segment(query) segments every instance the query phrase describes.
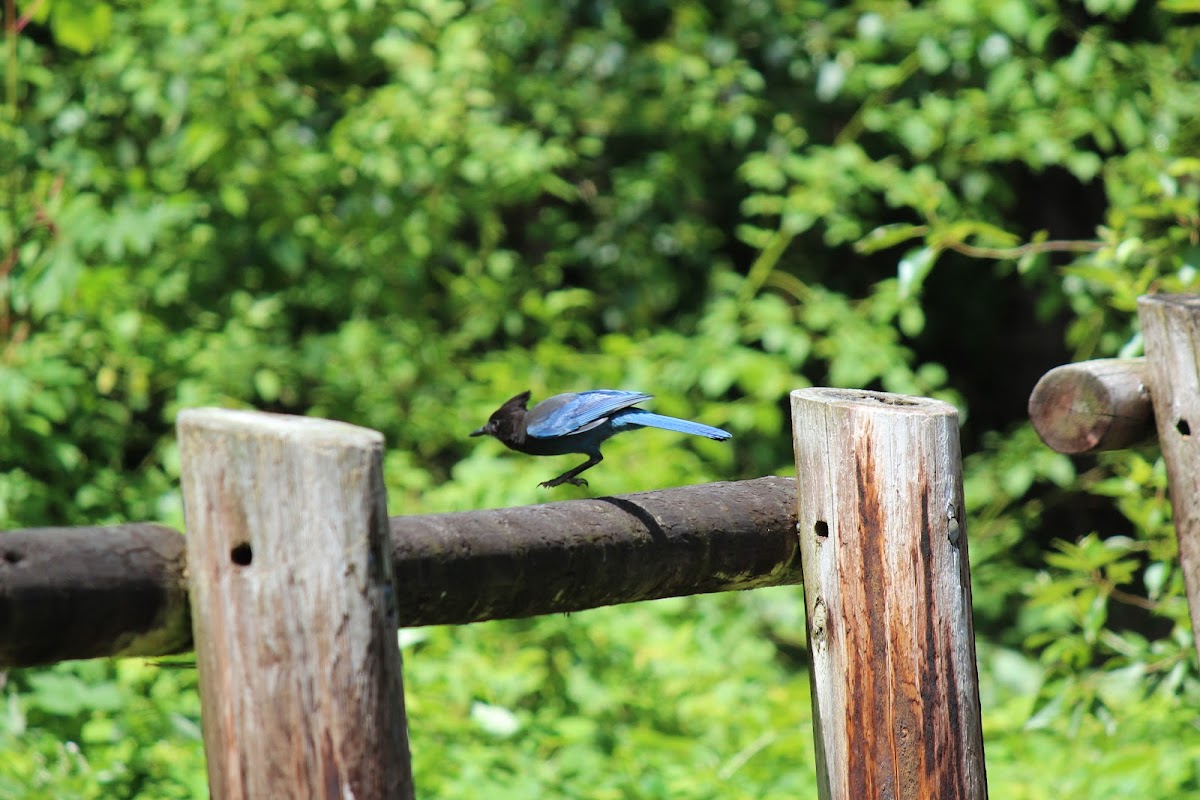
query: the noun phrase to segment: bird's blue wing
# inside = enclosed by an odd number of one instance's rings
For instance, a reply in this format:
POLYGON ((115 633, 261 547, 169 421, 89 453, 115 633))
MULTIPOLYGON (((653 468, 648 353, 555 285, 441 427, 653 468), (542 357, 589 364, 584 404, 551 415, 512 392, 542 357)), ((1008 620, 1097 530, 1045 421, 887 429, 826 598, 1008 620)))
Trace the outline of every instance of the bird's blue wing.
POLYGON ((649 394, 617 390, 595 390, 585 392, 556 395, 536 405, 526 417, 526 435, 538 438, 549 438, 577 433, 595 423, 601 422, 613 412, 635 405, 651 398, 649 394))

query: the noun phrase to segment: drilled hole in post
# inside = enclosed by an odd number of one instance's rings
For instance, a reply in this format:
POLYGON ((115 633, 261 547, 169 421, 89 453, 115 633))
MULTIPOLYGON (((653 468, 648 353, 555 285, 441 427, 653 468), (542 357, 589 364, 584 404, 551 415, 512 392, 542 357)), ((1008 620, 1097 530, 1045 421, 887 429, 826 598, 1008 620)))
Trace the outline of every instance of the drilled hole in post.
POLYGON ((822 520, 818 520, 814 526, 814 533, 820 538, 827 538, 829 534, 828 524, 822 520))
POLYGON ((251 546, 247 543, 242 543, 235 546, 231 551, 231 559, 234 564, 241 566, 247 566, 251 564, 253 556, 251 546))
POLYGON ((21 553, 14 550, 6 550, 3 554, 3 560, 7 563, 16 565, 23 560, 23 556, 21 553))
POLYGON ((1190 426, 1186 419, 1180 418, 1176 425, 1177 431, 1184 437, 1190 436, 1190 426))

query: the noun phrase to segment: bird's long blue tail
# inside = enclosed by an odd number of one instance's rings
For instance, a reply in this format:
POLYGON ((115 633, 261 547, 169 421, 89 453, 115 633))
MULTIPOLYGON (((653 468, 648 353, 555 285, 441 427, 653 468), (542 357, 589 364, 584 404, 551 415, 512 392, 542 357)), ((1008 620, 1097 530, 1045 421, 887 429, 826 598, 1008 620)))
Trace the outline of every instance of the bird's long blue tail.
POLYGON ((622 427, 628 425, 646 426, 706 437, 717 440, 726 440, 732 438, 732 434, 724 430, 692 421, 657 414, 640 410, 632 410, 613 418, 614 427, 622 427))

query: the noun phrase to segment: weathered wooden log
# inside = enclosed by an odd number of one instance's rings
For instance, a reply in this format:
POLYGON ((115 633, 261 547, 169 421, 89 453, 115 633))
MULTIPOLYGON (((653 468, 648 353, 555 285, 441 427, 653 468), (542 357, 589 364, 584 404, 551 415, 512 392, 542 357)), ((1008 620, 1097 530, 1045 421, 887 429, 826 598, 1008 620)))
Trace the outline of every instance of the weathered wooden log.
MULTIPOLYGON (((796 539, 795 479, 769 477, 747 481, 722 483, 504 509, 391 518, 391 550, 401 626, 458 623, 568 611, 637 600, 799 583, 801 578, 796 539)), ((28 666, 71 659, 118 655, 170 655, 192 649, 184 573, 183 537, 167 527, 148 525, 34 529, 0 533, 0 666, 28 666)))
POLYGON ((707 484, 622 496, 555 502, 537 506, 392 518, 393 561, 409 583, 422 590, 402 597, 402 619, 422 622, 453 623, 571 611, 657 598, 798 583, 800 579, 794 516, 795 479, 764 478, 750 481, 707 484))
POLYGON ((1157 433, 1167 472, 1172 510, 1196 648, 1200 654, 1200 295, 1153 295, 1138 298, 1138 314, 1142 327, 1151 384, 1157 433))
POLYGON ((188 574, 210 791, 219 798, 411 798, 413 793, 401 671, 382 470, 383 437, 380 433, 333 421, 221 409, 194 409, 181 412, 177 421, 187 533, 188 574))
POLYGON ((791 393, 798 482, 798 519, 807 611, 820 798, 919 800, 942 797, 976 800, 987 795, 974 640, 956 409, 939 401, 860 391, 809 389, 791 393))
POLYGON ((1152 438, 1154 431, 1154 419, 1145 359, 1102 359, 1060 366, 1046 373, 1035 386, 1028 403, 1028 413, 1035 429, 1046 444, 1057 452, 1074 455, 1127 448, 1152 438))
POLYGON ((102 527, 51 528, 19 530, 0 533, 0 667, 37 665, 78 658, 163 655, 185 652, 191 648, 192 634, 185 580, 184 538, 175 530, 159 525, 142 523, 102 527))

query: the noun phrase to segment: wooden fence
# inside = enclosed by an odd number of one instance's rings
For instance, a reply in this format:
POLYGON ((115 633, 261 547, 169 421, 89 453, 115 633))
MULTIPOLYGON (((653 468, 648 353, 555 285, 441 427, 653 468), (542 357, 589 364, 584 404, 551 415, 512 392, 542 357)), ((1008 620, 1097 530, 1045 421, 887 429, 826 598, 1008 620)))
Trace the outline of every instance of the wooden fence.
MULTIPOLYGON (((821 798, 986 798, 957 416, 953 407, 933 400, 862 391, 808 388, 791 393, 797 479, 771 478, 505 509, 386 519, 381 434, 339 422, 217 409, 185 410, 178 421, 187 535, 153 524, 13 531, 0 534, 0 667, 43 664, 71 658, 196 652, 211 791, 215 798, 405 798, 413 795, 396 627, 527 616, 672 596, 804 583, 821 798)), ((1146 362, 1095 365, 1047 375, 1030 400, 1031 415, 1046 441, 1071 453, 1130 444, 1156 420, 1172 484, 1192 614, 1196 623, 1197 553, 1194 428, 1200 436, 1200 361, 1195 357, 1200 299, 1143 298, 1141 309, 1148 354, 1146 362)))

